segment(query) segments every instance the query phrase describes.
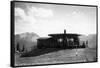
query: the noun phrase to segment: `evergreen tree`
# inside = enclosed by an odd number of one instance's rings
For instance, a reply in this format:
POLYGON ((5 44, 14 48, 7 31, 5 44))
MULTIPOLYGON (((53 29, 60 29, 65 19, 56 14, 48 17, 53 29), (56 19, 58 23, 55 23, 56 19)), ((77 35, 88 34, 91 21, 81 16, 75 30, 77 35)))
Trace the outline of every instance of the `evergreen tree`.
POLYGON ((16 51, 19 51, 19 43, 17 43, 16 51))
POLYGON ((26 51, 25 50, 24 44, 23 47, 22 52, 26 51))

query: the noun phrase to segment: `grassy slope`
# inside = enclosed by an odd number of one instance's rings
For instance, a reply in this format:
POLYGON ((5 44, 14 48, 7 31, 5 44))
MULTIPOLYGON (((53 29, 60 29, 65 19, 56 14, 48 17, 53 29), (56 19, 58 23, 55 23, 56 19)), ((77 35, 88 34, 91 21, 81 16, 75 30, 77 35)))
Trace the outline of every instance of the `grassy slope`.
POLYGON ((15 63, 16 67, 18 65, 32 65, 41 64, 45 64, 60 63, 66 63, 77 62, 81 62, 94 61, 96 57, 96 50, 94 49, 89 49, 85 48, 87 49, 79 49, 75 50, 77 49, 67 50, 69 49, 61 50, 57 51, 45 54, 39 55, 41 56, 27 57, 19 57, 18 55, 14 56, 16 57, 15 59, 16 65, 15 63), (77 52, 78 55, 76 55, 76 50, 77 52))

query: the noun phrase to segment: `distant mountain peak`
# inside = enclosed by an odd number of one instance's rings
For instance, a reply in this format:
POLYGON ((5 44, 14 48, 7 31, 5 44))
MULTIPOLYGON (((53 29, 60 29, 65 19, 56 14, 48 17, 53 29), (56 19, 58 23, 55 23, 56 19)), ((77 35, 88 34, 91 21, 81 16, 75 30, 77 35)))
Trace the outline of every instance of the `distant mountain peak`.
POLYGON ((26 40, 32 42, 36 42, 39 37, 36 33, 32 32, 26 32, 24 33, 18 34, 15 36, 19 36, 20 39, 26 40))
POLYGON ((24 32, 26 33, 21 33, 20 36, 22 38, 29 36, 34 36, 34 35, 38 36, 36 33, 32 32, 24 32))

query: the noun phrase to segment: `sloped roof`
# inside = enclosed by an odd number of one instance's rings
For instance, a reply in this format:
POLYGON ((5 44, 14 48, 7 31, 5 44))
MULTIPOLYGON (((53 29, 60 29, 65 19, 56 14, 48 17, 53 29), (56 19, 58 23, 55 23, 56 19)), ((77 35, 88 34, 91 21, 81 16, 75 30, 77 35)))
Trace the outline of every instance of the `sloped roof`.
POLYGON ((81 35, 79 34, 74 34, 70 33, 66 34, 63 33, 59 34, 48 34, 48 36, 57 37, 76 37, 81 35))

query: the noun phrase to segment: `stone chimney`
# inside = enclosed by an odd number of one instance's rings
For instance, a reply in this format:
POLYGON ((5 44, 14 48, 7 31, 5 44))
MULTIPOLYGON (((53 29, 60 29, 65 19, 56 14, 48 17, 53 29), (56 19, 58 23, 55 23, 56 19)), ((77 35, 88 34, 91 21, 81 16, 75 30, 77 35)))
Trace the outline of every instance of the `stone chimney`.
POLYGON ((66 34, 66 29, 64 29, 64 34, 66 34))

